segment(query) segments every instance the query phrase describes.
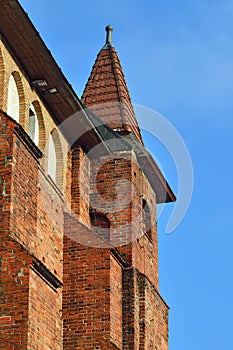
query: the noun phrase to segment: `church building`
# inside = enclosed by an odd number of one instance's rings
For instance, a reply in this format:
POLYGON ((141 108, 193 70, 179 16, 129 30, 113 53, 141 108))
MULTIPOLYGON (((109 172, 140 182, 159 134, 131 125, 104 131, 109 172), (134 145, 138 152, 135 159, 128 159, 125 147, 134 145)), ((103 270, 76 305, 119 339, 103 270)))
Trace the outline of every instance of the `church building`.
POLYGON ((103 350, 168 350, 168 306, 159 293, 158 268, 158 243, 156 219, 156 204, 175 201, 175 196, 155 161, 145 148, 120 61, 112 40, 112 26, 106 26, 106 40, 95 61, 82 96, 78 97, 64 75, 18 0, 0 0, 0 350, 72 350, 76 349, 103 350))

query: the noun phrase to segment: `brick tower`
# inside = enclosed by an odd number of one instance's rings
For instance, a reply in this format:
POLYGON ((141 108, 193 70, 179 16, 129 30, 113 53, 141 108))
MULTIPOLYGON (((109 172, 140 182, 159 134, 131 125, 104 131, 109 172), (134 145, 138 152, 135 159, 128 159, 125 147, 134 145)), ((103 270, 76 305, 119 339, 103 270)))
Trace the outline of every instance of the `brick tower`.
POLYGON ((61 350, 81 349, 120 350, 146 349, 168 350, 168 307, 159 294, 158 279, 158 251, 155 208, 157 203, 174 201, 175 197, 155 162, 145 149, 119 59, 112 43, 112 26, 106 27, 107 33, 106 42, 97 57, 81 100, 77 97, 26 14, 17 0, 0 0, 0 146, 0 204, 0 349, 61 350))

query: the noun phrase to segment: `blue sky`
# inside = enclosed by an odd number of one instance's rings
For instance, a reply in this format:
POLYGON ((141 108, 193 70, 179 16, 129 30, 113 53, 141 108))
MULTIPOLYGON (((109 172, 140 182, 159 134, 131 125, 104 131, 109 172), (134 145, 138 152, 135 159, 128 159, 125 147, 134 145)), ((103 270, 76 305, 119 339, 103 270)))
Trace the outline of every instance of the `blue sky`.
MULTIPOLYGON (((22 4, 68 79, 80 96, 98 52, 105 42, 105 25, 110 24, 114 26, 113 41, 121 60, 133 102, 150 108, 159 112, 173 124, 183 138, 189 150, 193 165, 195 181, 192 202, 186 215, 179 227, 170 235, 165 233, 166 223, 174 204, 168 204, 159 220, 160 291, 170 306, 170 331, 169 350, 206 350, 233 349, 233 285, 232 272, 233 260, 232 197, 233 193, 231 182, 233 175, 232 155, 233 123, 232 93, 233 89, 233 2, 222 0, 173 1, 169 0, 146 1, 97 1, 89 0, 83 1, 71 0, 67 2, 42 0, 38 1, 20 0, 22 4)), ((146 143, 160 163, 168 180, 175 192, 177 191, 177 172, 168 152, 150 137, 145 135, 146 143)))

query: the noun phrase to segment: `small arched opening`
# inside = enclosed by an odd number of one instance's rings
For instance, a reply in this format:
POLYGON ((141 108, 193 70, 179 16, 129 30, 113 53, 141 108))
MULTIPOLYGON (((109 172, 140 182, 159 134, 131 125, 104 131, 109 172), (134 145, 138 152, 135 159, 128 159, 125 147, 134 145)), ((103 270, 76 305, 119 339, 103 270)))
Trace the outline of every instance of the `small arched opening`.
POLYGON ((8 84, 7 105, 7 114, 10 116, 19 123, 20 123, 23 128, 25 128, 25 97, 23 85, 20 74, 19 73, 15 71, 10 76, 8 84))
POLYGON ((94 231, 100 239, 104 240, 106 243, 110 243, 110 223, 108 219, 104 214, 98 212, 92 211, 94 212, 90 212, 90 219, 91 225, 94 231))
POLYGON ((29 109, 29 132, 28 130, 29 135, 37 146, 39 147, 42 152, 44 152, 45 148, 45 128, 44 121, 41 108, 39 102, 37 101, 33 101, 30 106, 29 109))
POLYGON ((11 117, 17 122, 19 122, 20 103, 18 90, 17 87, 16 82, 13 75, 11 73, 8 85, 8 90, 7 109, 7 114, 11 117))
POLYGON ((48 142, 48 174, 56 184, 61 191, 63 187, 63 155, 62 148, 58 132, 55 128, 50 134, 48 142))
POLYGON ((151 241, 152 239, 152 233, 151 229, 152 227, 151 216, 151 212, 148 204, 144 198, 142 202, 142 206, 143 224, 143 232, 151 241))
POLYGON ((38 118, 34 107, 33 104, 31 104, 29 110, 29 135, 31 139, 32 139, 36 146, 40 145, 39 144, 39 127, 38 118))

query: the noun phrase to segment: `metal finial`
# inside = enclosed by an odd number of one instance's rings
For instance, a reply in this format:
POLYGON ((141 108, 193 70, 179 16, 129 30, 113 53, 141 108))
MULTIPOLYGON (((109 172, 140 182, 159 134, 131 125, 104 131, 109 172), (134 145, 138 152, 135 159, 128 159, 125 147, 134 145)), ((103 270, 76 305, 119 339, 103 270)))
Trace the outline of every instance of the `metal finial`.
POLYGON ((108 48, 113 46, 112 43, 112 35, 113 27, 111 25, 107 25, 105 29, 107 33, 106 36, 106 42, 104 48, 108 48))

